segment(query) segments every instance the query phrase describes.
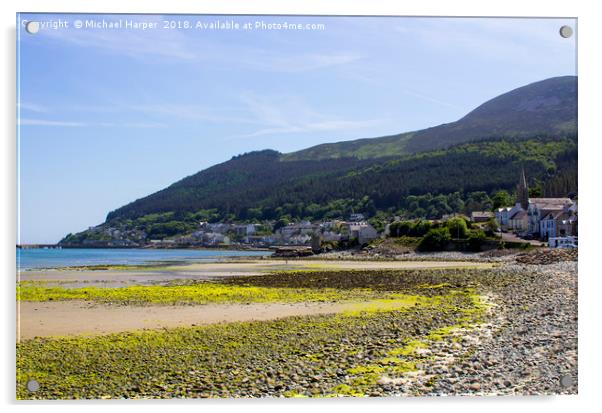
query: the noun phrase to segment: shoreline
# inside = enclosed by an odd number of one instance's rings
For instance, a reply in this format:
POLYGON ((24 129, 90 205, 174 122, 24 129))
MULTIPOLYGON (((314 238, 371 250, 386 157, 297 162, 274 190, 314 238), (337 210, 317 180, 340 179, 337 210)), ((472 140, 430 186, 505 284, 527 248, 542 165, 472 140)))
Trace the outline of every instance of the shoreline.
MULTIPOLYGON (((31 251, 34 249, 17 249, 17 269, 19 272, 40 271, 52 271, 75 270, 136 269, 142 269, 158 267, 165 268, 171 266, 184 265, 188 263, 217 262, 222 260, 235 259, 270 257, 272 253, 268 250, 216 249, 208 249, 202 248, 190 249, 172 248, 168 249, 158 248, 149 249, 141 248, 74 248, 70 250, 88 250, 95 251, 108 249, 109 250, 134 251, 148 251, 148 254, 140 254, 125 258, 113 258, 104 262, 94 258, 78 257, 74 259, 73 257, 59 258, 64 261, 79 261, 74 265, 54 265, 50 264, 46 266, 20 266, 24 258, 19 255, 19 251, 31 251), (163 256, 164 254, 154 257, 152 251, 160 251, 167 250, 181 252, 208 252, 208 255, 190 256, 163 256), (88 264, 81 264, 82 261, 88 261, 88 264), (217 253, 217 255, 209 255, 213 252, 217 253), (233 254, 226 254, 229 252, 233 254)), ((45 249, 41 248, 40 251, 54 250, 52 249, 45 249)), ((54 258, 49 258, 48 262, 54 258)))
MULTIPOLYGON (((267 397, 499 395, 576 394, 578 390, 577 351, 577 255, 541 250, 528 255, 516 253, 499 257, 500 261, 464 261, 441 261, 446 253, 433 254, 440 261, 400 261, 281 259, 196 264, 155 271, 41 271, 35 281, 54 280, 62 287, 78 282, 110 289, 117 284, 177 288, 176 297, 182 298, 187 287, 217 280, 216 288, 225 288, 205 304, 165 305, 160 301, 136 302, 125 292, 125 299, 96 300, 95 294, 72 300, 61 298, 18 302, 21 332, 16 354, 23 366, 17 389, 24 389, 26 378, 41 377, 45 386, 34 398, 54 398, 57 385, 68 398, 171 398, 175 394, 182 397, 267 397), (115 373, 126 367, 155 379, 157 385, 147 386, 115 373), (272 289, 289 289, 296 301, 282 302, 284 296, 261 296, 272 289), (88 375, 102 370, 99 385, 79 385, 88 375), (61 356, 75 354, 86 363, 63 363, 61 356), (331 288, 335 295, 312 298, 331 288), (252 295, 232 295, 243 288, 252 295), (369 291, 359 299, 352 291, 369 291)), ((23 390, 19 397, 32 398, 23 390)), ((146 288, 133 287, 137 294, 146 288)))
POLYGON ((49 244, 16 244, 16 249, 26 250, 29 249, 91 249, 95 250, 102 249, 108 249, 117 250, 121 249, 126 250, 221 250, 244 251, 270 251, 278 247, 257 247, 240 245, 196 246, 176 245, 178 246, 161 246, 149 244, 141 246, 96 246, 90 245, 86 246, 82 245, 71 245, 49 244))
POLYGON ((96 285, 100 287, 115 286, 148 285, 159 285, 175 280, 204 281, 221 279, 242 276, 254 276, 276 272, 284 272, 299 271, 303 272, 320 271, 387 270, 443 270, 463 268, 491 268, 498 264, 493 262, 463 261, 445 261, 441 260, 421 261, 414 260, 402 261, 397 260, 381 261, 331 260, 275 259, 239 259, 200 263, 187 263, 183 265, 173 265, 162 267, 156 267, 104 269, 91 270, 87 269, 67 268, 59 270, 31 270, 21 272, 19 281, 26 281, 59 283, 72 283, 90 286, 96 285))

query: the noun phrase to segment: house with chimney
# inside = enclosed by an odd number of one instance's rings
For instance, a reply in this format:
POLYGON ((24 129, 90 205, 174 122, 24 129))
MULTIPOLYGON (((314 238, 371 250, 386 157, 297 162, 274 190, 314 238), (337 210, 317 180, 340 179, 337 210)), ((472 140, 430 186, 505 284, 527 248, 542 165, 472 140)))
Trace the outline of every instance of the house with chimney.
POLYGON ((527 215, 526 211, 522 206, 520 202, 517 202, 513 207, 508 206, 499 208, 495 211, 495 218, 497 222, 503 230, 509 230, 515 232, 524 232, 527 228, 527 215))
POLYGON ((577 203, 568 197, 560 198, 530 198, 526 176, 523 168, 517 189, 517 203, 512 207, 499 208, 495 213, 496 220, 503 229, 536 237, 543 240, 554 237, 577 236, 577 203))
POLYGON ((575 236, 577 235, 577 216, 570 208, 559 211, 552 211, 546 214, 542 219, 540 223, 540 237, 547 240, 547 239, 560 237, 575 236))
POLYGON ((527 212, 528 218, 528 233, 539 236, 542 239, 547 239, 549 234, 556 233, 556 229, 558 224, 557 220, 562 220, 566 215, 570 213, 573 202, 570 198, 530 198, 527 212))

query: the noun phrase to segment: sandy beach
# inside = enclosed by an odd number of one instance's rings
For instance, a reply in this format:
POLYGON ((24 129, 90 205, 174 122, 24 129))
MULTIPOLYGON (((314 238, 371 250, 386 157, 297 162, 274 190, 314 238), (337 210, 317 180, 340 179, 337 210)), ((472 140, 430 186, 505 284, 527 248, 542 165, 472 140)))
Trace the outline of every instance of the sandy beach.
POLYGON ((21 321, 19 327, 21 340, 37 337, 69 336, 80 335, 97 335, 146 329, 157 329, 194 326, 226 322, 271 320, 284 317, 305 315, 328 314, 351 310, 357 307, 357 303, 275 303, 221 304, 162 306, 120 306, 98 305, 83 301, 64 301, 62 302, 21 302, 19 310, 21 321))
MULTIPOLYGON (((156 329, 191 326, 226 322, 268 320, 291 316, 336 313, 354 308, 355 303, 273 303, 129 306, 104 304, 80 300, 68 301, 34 302, 22 301, 18 302, 19 328, 18 336, 21 340, 37 337, 78 335, 96 335, 144 329, 156 329)), ((41 270, 21 272, 21 281, 44 281, 46 285, 68 288, 90 287, 115 288, 136 285, 162 285, 175 280, 186 280, 199 281, 237 276, 252 276, 276 271, 305 270, 360 270, 482 268, 489 268, 492 264, 481 262, 437 261, 369 261, 259 260, 232 261, 213 263, 200 263, 145 270, 41 270)))
POLYGON ((471 256, 482 261, 448 261, 442 253, 433 261, 393 261, 241 260, 146 269, 28 271, 22 274, 24 298, 18 301, 20 341, 17 345, 24 378, 42 376, 45 387, 39 397, 52 398, 69 393, 83 398, 196 397, 234 397, 355 395, 360 396, 483 394, 575 394, 577 390, 576 315, 576 254, 535 251, 531 253, 503 255, 497 262, 475 255, 471 256), (93 386, 83 379, 101 374, 93 386), (137 379, 141 375, 154 377, 148 384, 137 379), (572 379, 569 385, 562 384, 561 377, 572 379))

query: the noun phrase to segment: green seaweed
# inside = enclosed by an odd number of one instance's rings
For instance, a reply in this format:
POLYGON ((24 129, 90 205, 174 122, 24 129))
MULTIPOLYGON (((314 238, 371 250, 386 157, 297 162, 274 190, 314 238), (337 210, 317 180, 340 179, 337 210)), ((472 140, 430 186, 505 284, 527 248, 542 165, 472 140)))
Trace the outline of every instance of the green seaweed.
POLYGON ((205 282, 188 285, 169 285, 131 286, 119 288, 86 287, 78 288, 65 288, 57 286, 52 287, 26 281, 18 284, 17 289, 17 299, 21 301, 45 301, 78 300, 130 304, 171 304, 186 303, 195 304, 218 303, 287 302, 322 302, 357 301, 375 299, 383 296, 367 288, 347 290, 339 290, 332 288, 273 288, 226 284, 205 282))
POLYGON ((417 354, 418 349, 427 349, 434 341, 453 339, 452 333, 459 328, 468 328, 483 321, 488 305, 474 288, 459 287, 471 279, 473 272, 467 271, 470 277, 456 271, 449 275, 437 271, 434 278, 451 285, 431 289, 413 288, 424 284, 424 279, 405 273, 398 280, 388 273, 371 278, 359 273, 340 288, 329 286, 345 281, 340 275, 318 278, 319 289, 301 279, 293 279, 292 287, 260 285, 265 279, 246 283, 201 283, 190 285, 131 287, 116 289, 85 288, 81 289, 52 288, 31 283, 21 283, 18 290, 21 299, 81 299, 106 300, 125 303, 228 302, 287 300, 298 302, 317 300, 366 300, 349 311, 339 314, 291 317, 269 321, 221 324, 165 330, 132 332, 92 337, 37 338, 17 343, 17 398, 22 399, 40 399, 249 397, 275 396, 292 397, 366 396, 379 388, 381 377, 399 378, 417 370, 417 362, 428 362, 417 354), (24 384, 30 379, 38 380, 41 386, 38 392, 28 393, 24 384), (397 289, 383 290, 382 279, 393 280, 397 289), (363 287, 370 279, 375 281, 376 288, 363 287), (401 288, 404 278, 414 284, 401 288))

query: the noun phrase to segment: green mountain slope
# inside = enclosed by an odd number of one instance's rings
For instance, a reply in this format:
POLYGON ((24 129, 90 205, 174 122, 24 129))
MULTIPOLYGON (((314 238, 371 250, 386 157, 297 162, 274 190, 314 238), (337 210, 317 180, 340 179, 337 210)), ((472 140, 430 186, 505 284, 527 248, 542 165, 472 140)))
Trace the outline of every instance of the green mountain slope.
MULTIPOLYGON (((351 158, 317 161, 282 161, 276 151, 265 151, 246 154, 187 178, 157 193, 133 202, 109 214, 105 226, 126 230, 136 229, 151 234, 181 234, 193 231, 200 220, 237 222, 285 219, 308 219, 312 220, 346 218, 350 212, 361 212, 369 217, 383 211, 415 217, 438 218, 444 213, 492 208, 490 197, 498 190, 513 191, 522 167, 526 170, 531 186, 545 196, 566 196, 577 191, 577 138, 538 137, 527 139, 501 139, 462 144, 451 148, 394 158, 380 158, 376 161, 351 158)), ((85 231, 70 240, 83 240, 88 236, 85 231)))
POLYGON ((492 208, 490 196, 501 189, 513 193, 521 168, 525 168, 532 187, 540 196, 566 196, 577 191, 576 98, 571 91, 576 85, 576 77, 550 79, 520 88, 487 102, 456 123, 416 132, 381 138, 322 145, 291 154, 267 150, 240 155, 181 180, 162 190, 110 212, 100 230, 88 231, 66 237, 69 242, 75 243, 101 236, 104 228, 144 232, 150 237, 157 237, 188 233, 196 228, 199 220, 220 221, 247 221, 289 219, 321 219, 344 218, 351 212, 364 212, 368 217, 385 213, 419 217, 436 218, 445 213, 492 208), (438 139, 432 130, 445 131, 438 139), (419 147, 410 154, 408 148, 419 147))
POLYGON ((286 160, 321 159, 347 157, 356 157, 361 159, 385 156, 396 156, 444 148, 461 143, 479 139, 497 137, 526 137, 540 134, 553 135, 577 134, 577 76, 562 76, 548 79, 521 87, 499 96, 484 103, 458 121, 429 128, 424 130, 377 138, 363 139, 319 145, 282 156, 286 160))
POLYGON ((282 159, 286 161, 311 160, 333 159, 347 157, 354 157, 360 159, 378 158, 381 157, 406 155, 408 153, 405 148, 407 143, 411 138, 414 133, 411 132, 395 135, 377 138, 367 138, 350 141, 322 144, 299 151, 283 155, 282 159))
POLYGON ((417 132, 407 144, 405 148, 408 152, 418 152, 448 147, 452 145, 472 140, 493 137, 520 137, 533 136, 539 134, 559 135, 566 134, 575 134, 577 130, 577 78, 573 76, 563 76, 549 79, 524 86, 497 97, 483 104, 456 122, 442 125, 417 132))
POLYGON ((285 196, 291 182, 303 179, 309 182, 317 182, 333 178, 354 169, 369 165, 374 161, 346 158, 324 161, 306 160, 282 163, 280 153, 272 150, 264 150, 237 156, 226 162, 216 165, 191 176, 187 177, 156 193, 135 201, 108 214, 107 221, 117 218, 135 218, 148 214, 175 211, 194 211, 200 209, 219 208, 224 215, 232 212, 239 216, 241 212, 241 202, 251 201, 251 207, 254 200, 272 197, 285 196))

